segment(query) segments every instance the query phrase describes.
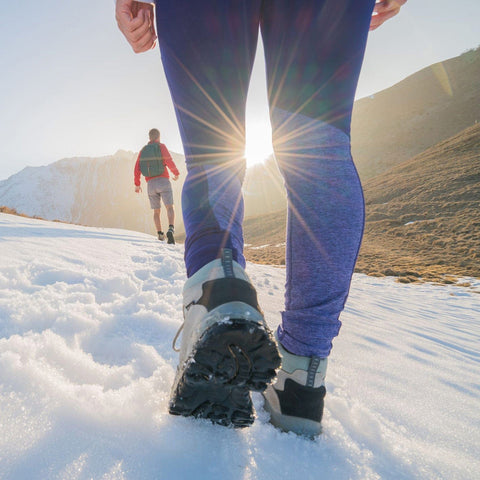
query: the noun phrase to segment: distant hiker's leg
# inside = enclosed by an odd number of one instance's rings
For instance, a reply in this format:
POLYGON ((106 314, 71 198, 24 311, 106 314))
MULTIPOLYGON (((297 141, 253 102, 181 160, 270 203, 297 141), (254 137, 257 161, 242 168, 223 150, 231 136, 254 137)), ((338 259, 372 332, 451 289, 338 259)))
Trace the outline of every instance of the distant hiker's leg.
POLYGON ((158 209, 154 209, 153 218, 154 222, 157 232, 158 232, 162 231, 160 213, 161 213, 161 209, 159 207, 158 209))
POLYGON ((300 3, 287 0, 265 0, 261 26, 266 58, 269 98, 275 155, 286 182, 288 198, 288 217, 286 263, 287 268, 286 303, 278 333, 280 341, 287 350, 297 355, 324 358, 329 355, 333 340, 340 328, 339 315, 345 304, 363 232, 364 216, 364 203, 361 185, 350 152, 350 124, 353 101, 365 47, 371 15, 375 0, 306 0, 300 3))
POLYGON ((171 184, 169 178, 159 177, 154 180, 157 180, 159 190, 159 194, 164 204, 166 209, 169 228, 167 232, 167 244, 175 244, 174 235, 174 228, 175 214, 173 202, 173 193, 171 184))
POLYGON ((220 256, 222 248, 227 247, 232 250, 234 260, 244 267, 242 223, 243 219, 243 201, 241 190, 244 175, 245 107, 248 86, 258 38, 259 13, 261 1, 213 0, 197 1, 185 0, 167 1, 157 0, 157 29, 164 68, 173 100, 182 138, 188 171, 182 194, 182 208, 186 232, 185 255, 187 273, 189 277, 206 264, 220 256))
POLYGON ((162 232, 160 215, 161 209, 161 197, 158 190, 158 178, 151 178, 147 183, 147 189, 150 205, 153 211, 153 219, 157 232, 159 240, 163 240, 163 232, 162 232))
POLYGON ((174 205, 172 204, 170 205, 165 205, 167 213, 167 217, 169 225, 175 225, 175 214, 174 205))
POLYGON ((168 205, 165 205, 167 211, 167 215, 169 226, 167 233, 167 243, 170 244, 175 244, 174 233, 174 222, 175 218, 174 207, 173 203, 168 205))

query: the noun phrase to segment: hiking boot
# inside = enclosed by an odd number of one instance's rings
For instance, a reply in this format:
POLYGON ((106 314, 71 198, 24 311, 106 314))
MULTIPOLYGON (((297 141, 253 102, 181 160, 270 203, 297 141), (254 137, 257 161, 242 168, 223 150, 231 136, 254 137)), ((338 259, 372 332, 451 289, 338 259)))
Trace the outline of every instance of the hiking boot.
POLYGON ((174 234, 174 230, 173 227, 170 227, 167 232, 167 244, 175 244, 174 234))
POLYGON ((162 231, 158 231, 157 234, 158 234, 158 238, 160 241, 164 241, 165 237, 164 233, 162 231))
POLYGON ((269 385, 263 395, 265 402, 264 407, 270 414, 270 422, 276 427, 287 432, 291 432, 309 437, 314 437, 322 432, 321 423, 324 405, 324 398, 326 394, 325 383, 326 368, 328 362, 327 358, 297 356, 287 352, 278 341, 278 346, 282 359, 282 363, 276 381, 273 385, 269 385))
POLYGON ((275 340, 266 323, 258 305, 256 292, 243 268, 233 260, 231 250, 224 248, 222 258, 210 262, 188 279, 183 289, 184 319, 179 362, 172 390, 169 408, 171 414, 204 418, 225 426, 244 427, 253 423, 254 416, 250 390, 263 391, 275 376, 280 360, 275 340))

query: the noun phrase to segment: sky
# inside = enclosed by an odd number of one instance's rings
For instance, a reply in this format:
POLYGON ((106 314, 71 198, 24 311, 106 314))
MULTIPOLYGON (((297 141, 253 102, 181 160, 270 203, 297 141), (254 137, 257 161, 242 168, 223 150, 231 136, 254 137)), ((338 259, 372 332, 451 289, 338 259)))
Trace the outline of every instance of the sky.
MULTIPOLYGON (((135 55, 115 25, 113 0, 70 2, 62 0, 24 0, 20 2, 4 2, 0 21, 0 181, 28 166, 45 165, 64 158, 85 156, 94 157, 113 154, 118 150, 138 151, 146 140, 146 132, 154 126, 161 130, 163 140, 172 151, 183 152, 170 98, 157 49, 141 55, 135 55)), ((480 45, 480 1, 464 0, 459 8, 457 3, 450 0, 409 0, 399 15, 370 35, 356 98, 367 96, 393 85, 407 76, 433 63, 453 57, 480 45)), ((269 131, 264 72, 260 52, 255 65, 250 87, 247 109, 247 157, 261 159, 270 154, 269 131)))
MULTIPOLYGON (((480 367, 480 280, 470 279, 470 287, 454 285, 400 284, 393 278, 376 278, 355 274, 342 320, 343 326, 329 358, 322 435, 313 441, 279 431, 269 424, 260 393, 252 394, 257 416, 252 427, 236 430, 213 425, 207 421, 168 415, 168 401, 178 359, 170 344, 182 321, 181 304, 185 273, 182 245, 166 245, 150 235, 124 230, 91 228, 0 214, 2 241, 0 259, 0 478, 7 480, 274 480, 282 479, 323 480, 471 480, 480 478, 480 411, 478 407, 480 367)), ((285 268, 248 263, 247 271, 258 290, 259 302, 271 329, 279 324, 285 281, 285 268)))

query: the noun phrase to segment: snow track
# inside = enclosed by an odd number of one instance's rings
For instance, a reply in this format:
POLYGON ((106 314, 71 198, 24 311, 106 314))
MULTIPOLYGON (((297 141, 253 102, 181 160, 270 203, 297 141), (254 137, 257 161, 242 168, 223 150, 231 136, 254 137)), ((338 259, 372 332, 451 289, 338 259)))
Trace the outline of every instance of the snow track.
MULTIPOLYGON (((480 479, 480 282, 470 279, 471 287, 396 284, 395 280, 355 276, 339 337, 335 341, 328 372, 324 434, 314 442, 278 431, 270 425, 259 394, 253 395, 258 417, 253 427, 239 431, 215 426, 206 421, 170 416, 166 411, 178 355, 171 348, 172 339, 181 323, 181 292, 185 278, 182 246, 161 245, 154 237, 130 231, 81 227, 0 214, 0 467, 0 479, 271 479, 480 479)), ((259 291, 260 302, 272 327, 278 324, 283 303, 284 269, 250 264, 247 269, 259 291)))

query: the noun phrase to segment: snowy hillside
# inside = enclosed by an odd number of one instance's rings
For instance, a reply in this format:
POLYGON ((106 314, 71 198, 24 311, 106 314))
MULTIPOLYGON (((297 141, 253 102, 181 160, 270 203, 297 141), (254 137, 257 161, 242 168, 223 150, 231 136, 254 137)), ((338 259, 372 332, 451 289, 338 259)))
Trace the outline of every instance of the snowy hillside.
MULTIPOLYGON (((28 167, 7 179, 0 182, 0 206, 6 206, 28 216, 35 216, 50 220, 58 220, 91 226, 123 228, 150 233, 154 233, 154 226, 144 180, 142 180, 143 194, 135 194, 133 172, 136 156, 133 152, 119 151, 113 155, 97 158, 71 158, 58 161, 46 166, 28 167)), ((176 206, 180 212, 181 185, 175 184, 173 189, 176 206)), ((172 154, 177 165, 182 173, 185 169, 183 155, 172 154)), ((161 217, 166 221, 165 209, 161 217)))
MULTIPOLYGON (((209 480, 272 479, 480 479, 480 282, 471 280, 471 287, 397 284, 394 280, 356 276, 343 318, 343 330, 335 343, 328 374, 324 435, 312 441, 278 431, 270 425, 259 394, 253 395, 258 417, 252 428, 240 430, 226 429, 204 421, 171 416, 166 411, 177 355, 171 348, 172 339, 181 323, 181 291, 185 277, 181 246, 162 245, 153 236, 129 231, 81 227, 0 214, 0 479, 16 480, 75 479, 202 479, 209 480)), ((282 304, 284 269, 250 264, 247 268, 258 290, 270 326, 277 325, 282 304)))

